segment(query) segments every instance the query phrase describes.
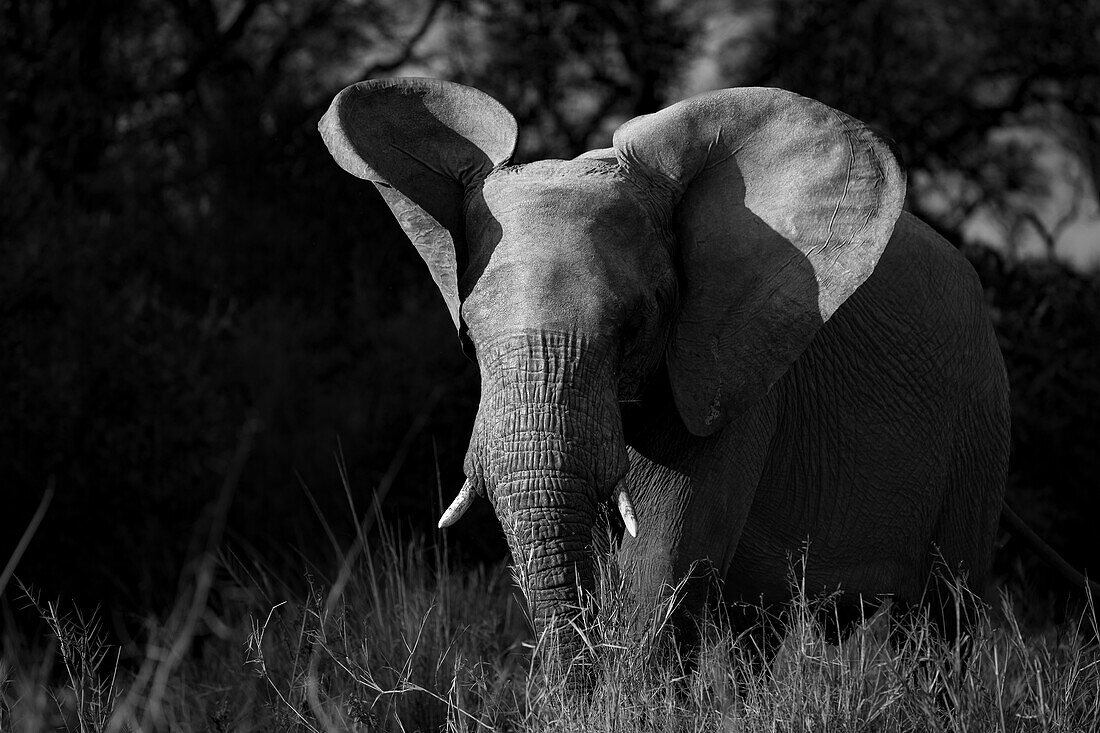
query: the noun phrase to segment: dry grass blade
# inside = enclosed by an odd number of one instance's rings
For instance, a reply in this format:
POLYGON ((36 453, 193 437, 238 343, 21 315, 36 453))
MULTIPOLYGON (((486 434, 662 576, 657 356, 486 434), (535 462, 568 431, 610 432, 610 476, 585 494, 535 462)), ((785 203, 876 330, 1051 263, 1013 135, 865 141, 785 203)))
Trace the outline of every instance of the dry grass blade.
POLYGON ((0 575, 0 595, 4 592, 21 558, 43 519, 54 494, 54 479, 51 477, 37 508, 19 540, 8 561, 0 575))

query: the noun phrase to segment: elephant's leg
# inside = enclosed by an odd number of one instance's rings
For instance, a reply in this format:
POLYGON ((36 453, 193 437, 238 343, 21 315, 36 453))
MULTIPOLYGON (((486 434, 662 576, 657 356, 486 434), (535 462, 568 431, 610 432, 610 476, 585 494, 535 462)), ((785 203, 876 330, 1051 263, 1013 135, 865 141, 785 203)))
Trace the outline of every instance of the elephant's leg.
POLYGON ((979 595, 987 589, 1000 515, 1009 447, 1009 428, 1008 405, 1003 396, 1008 387, 995 383, 986 394, 977 394, 967 407, 961 410, 958 419, 961 426, 948 466, 949 478, 929 557, 929 580, 925 602, 944 638, 950 641, 967 634, 968 627, 975 622, 979 607, 988 600, 979 595))
POLYGON ((674 623, 682 648, 695 646, 698 618, 709 602, 720 602, 723 589, 737 597, 736 578, 725 577, 746 521, 760 477, 775 424, 774 400, 766 399, 718 434, 704 440, 688 435, 676 418, 656 422, 659 427, 651 431, 636 430, 632 438, 630 480, 638 514, 639 535, 635 538, 625 537, 620 552, 620 564, 642 609, 650 607, 676 589, 680 596, 674 623))
MULTIPOLYGON (((977 594, 987 587, 1003 492, 1008 450, 1008 414, 997 414, 1001 407, 996 400, 972 405, 972 412, 961 415, 968 425, 981 428, 957 443, 948 465, 949 476, 939 520, 935 528, 925 565, 926 582, 921 598, 897 599, 891 607, 892 618, 890 640, 895 649, 920 654, 919 650, 906 648, 917 639, 926 638, 922 627, 928 624, 935 635, 951 649, 953 664, 946 670, 939 667, 926 673, 944 672, 956 678, 964 677, 973 651, 971 628, 977 623, 981 608, 988 600, 977 594)), ((926 667, 919 664, 913 671, 917 674, 926 667)))
MULTIPOLYGON (((653 615, 681 580, 676 571, 679 544, 683 528, 683 508, 689 501, 691 478, 676 469, 653 461, 631 448, 628 452, 631 466, 628 477, 638 522, 637 538, 624 535, 618 558, 622 576, 634 601, 637 625, 651 624, 653 615)), ((693 598, 686 605, 696 607, 699 583, 690 583, 682 590, 689 591, 693 598)), ((681 609, 686 604, 681 598, 681 609)))

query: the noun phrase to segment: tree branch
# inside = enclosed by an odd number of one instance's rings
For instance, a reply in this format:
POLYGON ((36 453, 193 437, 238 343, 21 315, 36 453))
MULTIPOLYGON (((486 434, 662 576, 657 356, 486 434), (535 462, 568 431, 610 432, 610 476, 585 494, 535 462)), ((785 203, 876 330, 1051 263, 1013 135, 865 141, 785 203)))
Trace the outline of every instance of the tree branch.
POLYGON ((365 79, 374 77, 381 73, 389 72, 408 62, 412 57, 415 47, 426 34, 444 3, 443 0, 433 0, 419 25, 405 42, 401 51, 388 61, 373 63, 364 67, 357 76, 358 79, 365 79))
POLYGON ((295 47, 297 42, 304 33, 312 29, 323 25, 331 20, 337 0, 329 0, 328 2, 314 6, 310 13, 297 25, 291 28, 288 22, 288 29, 269 56, 264 68, 264 76, 268 78, 275 78, 283 61, 295 47))
MULTIPOLYGON (((412 57, 416 46, 430 29, 439 11, 444 4, 444 0, 434 0, 422 19, 412 34, 405 40, 402 50, 389 60, 370 64, 361 69, 353 78, 357 80, 366 79, 391 71, 408 62, 412 57)), ((301 124, 320 113, 344 85, 343 84, 319 95, 313 102, 302 106, 301 113, 291 121, 294 126, 301 124)))
POLYGON ((244 31, 256 12, 267 0, 247 0, 232 22, 221 35, 223 44, 235 42, 243 35, 244 31))
MULTIPOLYGON (((199 76, 206 67, 224 53, 231 44, 240 39, 252 18, 260 7, 266 4, 271 0, 246 0, 240 11, 223 33, 218 31, 216 13, 212 18, 214 37, 208 37, 206 43, 193 57, 185 70, 160 91, 168 91, 185 92, 193 88, 199 76)), ((215 12, 213 6, 207 1, 209 12, 215 12)), ((181 0, 175 0, 176 8, 181 8, 181 0)))

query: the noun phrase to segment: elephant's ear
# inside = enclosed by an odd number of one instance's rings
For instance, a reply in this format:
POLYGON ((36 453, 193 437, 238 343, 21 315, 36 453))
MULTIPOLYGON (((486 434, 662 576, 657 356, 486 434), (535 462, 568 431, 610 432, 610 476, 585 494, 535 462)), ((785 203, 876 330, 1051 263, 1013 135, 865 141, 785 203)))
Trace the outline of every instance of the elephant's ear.
POLYGON ((744 88, 710 92, 623 124, 613 139, 623 168, 649 180, 655 188, 681 195, 671 218, 681 270, 681 305, 670 338, 667 361, 674 398, 687 427, 697 435, 709 435, 762 397, 806 347, 820 327, 871 273, 890 237, 905 195, 904 175, 886 143, 861 123, 816 101, 777 89, 744 88))
POLYGON ((373 182, 425 262, 441 292, 457 328, 460 328, 458 280, 460 263, 466 259, 463 202, 467 188, 479 182, 496 167, 509 161, 516 145, 517 127, 514 118, 504 107, 483 92, 458 84, 440 80, 408 78, 364 81, 345 88, 334 99, 318 127, 334 160, 348 173, 373 182))

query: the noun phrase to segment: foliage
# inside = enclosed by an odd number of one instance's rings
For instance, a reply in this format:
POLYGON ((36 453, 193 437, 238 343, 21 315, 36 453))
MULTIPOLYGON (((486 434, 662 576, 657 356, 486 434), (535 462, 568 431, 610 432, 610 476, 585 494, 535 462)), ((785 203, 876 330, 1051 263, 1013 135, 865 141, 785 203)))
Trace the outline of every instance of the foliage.
MULTIPOLYGON (((1095 577, 1100 570, 1100 553, 1092 536, 1093 518, 1100 512, 1100 499, 1095 492, 1095 478, 1100 470, 1100 458, 1094 448, 1100 440, 1100 330, 1100 273, 1081 274, 1055 262, 1030 261, 1014 262, 987 249, 975 247, 966 251, 984 283, 988 302, 1008 368, 1011 390, 1013 444, 1007 497, 1023 510, 1026 520, 1059 551, 1095 577)), ((1000 561, 1005 572, 1008 560, 1029 556, 1018 548, 1000 561)), ((1030 590, 1050 591, 1048 584, 1041 582, 1030 590)))
POLYGON ((571 1, 548 3, 537 0, 479 0, 457 17, 447 38, 451 54, 447 72, 453 79, 482 88, 503 102, 516 117, 522 132, 517 160, 522 161, 550 157, 571 158, 587 150, 610 145, 611 134, 617 125, 637 115, 655 112, 669 102, 669 95, 691 50, 691 38, 699 32, 699 24, 691 19, 677 5, 650 0, 607 0, 598 3, 571 1))
POLYGON ((1018 249, 1031 236, 1052 256, 1067 225, 1078 215, 1096 215, 1100 180, 1100 3, 1076 0, 1042 3, 1031 0, 976 0, 961 3, 938 0, 917 5, 897 0, 778 0, 765 4, 760 33, 736 39, 720 57, 735 65, 724 67, 725 77, 746 85, 775 85, 814 97, 874 125, 893 138, 910 173, 910 206, 926 220, 937 223, 955 243, 963 240, 963 229, 977 213, 989 218, 999 231, 985 240, 1006 239, 1009 246, 1018 249))
MULTIPOLYGON (((962 242, 966 217, 976 210, 1000 212, 1008 232, 1016 215, 1059 234, 1043 202, 1050 183, 1035 166, 1044 153, 1004 130, 1038 130, 1076 163, 1083 197, 1095 196, 1100 114, 1096 2, 945 2, 759 0, 739 5, 631 0, 556 3, 489 0, 137 0, 124 4, 62 0, 6 0, 0 9, 0 382, 0 472, 8 489, 0 525, 14 543, 51 481, 57 494, 18 571, 50 596, 62 593, 105 606, 114 627, 134 627, 132 616, 172 606, 192 527, 216 493, 245 425, 261 421, 228 521, 230 537, 301 565, 297 551, 316 561, 328 551, 301 485, 334 485, 333 451, 340 452, 360 508, 382 497, 387 514, 426 528, 447 487, 457 486, 476 399, 476 370, 463 359, 430 278, 378 197, 332 165, 314 129, 333 92, 352 80, 394 73, 444 76, 485 88, 515 112, 521 125, 521 157, 566 156, 606 144, 621 121, 676 100, 702 61, 715 67, 715 84, 764 83, 788 86, 878 124, 896 139, 912 173, 913 201, 954 243, 962 242), (724 19, 742 31, 716 44, 724 19)), ((1094 514, 1096 408, 1096 280, 1059 267, 973 256, 988 287, 1014 387, 1015 451, 1011 492, 1025 514, 1077 563, 1098 565, 1085 518, 1094 514)), ((479 505, 456 533, 468 559, 499 559, 504 549, 489 509, 479 505)), ((345 498, 328 492, 313 498, 327 516, 345 498)), ((351 535, 356 516, 332 527, 340 539, 351 535)))
MULTIPOLYGON (((8 194, 0 205, 0 401, 0 467, 14 491, 4 517, 17 529, 52 476, 58 496, 21 569, 54 591, 90 592, 92 601, 123 599, 132 612, 169 602, 191 527, 214 493, 242 426, 252 416, 265 424, 241 490, 233 530, 248 541, 275 547, 310 531, 297 520, 309 512, 294 475, 330 477, 337 434, 353 445, 351 475, 374 478, 423 404, 416 385, 453 383, 463 366, 457 350, 443 350, 437 362, 413 358, 425 348, 405 335, 413 322, 424 336, 446 345, 448 328, 428 280, 383 205, 333 167, 313 129, 320 112, 348 74, 369 74, 405 59, 421 32, 415 25, 438 13, 440 3, 409 5, 409 12, 370 4, 142 0, 126 12, 103 4, 14 2, 3 5, 5 100, 0 126, 0 184, 8 194)), ((434 484, 430 461, 420 460, 408 479, 434 484)), ((448 457, 460 450, 443 440, 448 457)))

